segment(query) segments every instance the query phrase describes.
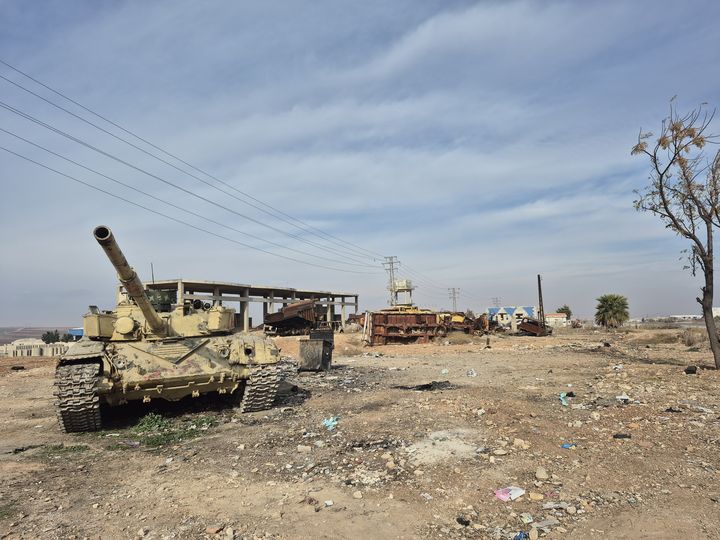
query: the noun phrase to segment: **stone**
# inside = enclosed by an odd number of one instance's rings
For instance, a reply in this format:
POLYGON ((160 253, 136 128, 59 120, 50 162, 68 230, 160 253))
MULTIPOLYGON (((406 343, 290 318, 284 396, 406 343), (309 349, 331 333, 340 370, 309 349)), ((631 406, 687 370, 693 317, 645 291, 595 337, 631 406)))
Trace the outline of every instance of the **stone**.
POLYGON ((225 527, 218 525, 212 525, 206 527, 206 533, 209 534, 216 534, 220 533, 223 529, 225 527))
POLYGON ((385 467, 389 470, 393 470, 397 467, 394 461, 388 461, 387 463, 386 461, 385 467))
POLYGON ((547 480, 550 478, 548 473, 544 467, 538 467, 535 472, 535 478, 542 481, 547 480))
POLYGON ((334 505, 334 504, 333 500, 325 500, 324 503, 325 507, 330 507, 334 505))
POLYGON ((233 528, 229 527, 227 529, 226 527, 224 531, 225 537, 229 540, 234 540, 235 534, 235 532, 233 528))
POLYGON ((524 440, 519 438, 515 438, 513 441, 513 447, 522 449, 526 450, 530 448, 530 443, 524 440))
POLYGON ((493 451, 493 453, 494 455, 499 456, 507 455, 508 453, 508 451, 504 449, 500 448, 493 451))
POLYGON ((576 514, 577 510, 578 509, 574 506, 570 506, 565 510, 568 514, 572 515, 576 514))
POLYGON ((530 500, 535 501, 540 501, 544 499, 544 495, 540 493, 531 491, 530 493, 529 491, 529 496, 530 500))
POLYGON ((529 540, 538 540, 539 536, 538 530, 535 528, 530 528, 532 529, 528 532, 528 536, 529 540))
POLYGON ((358 491, 353 492, 353 494, 352 495, 354 499, 362 499, 363 497, 363 496, 362 492, 358 490, 358 491))
POLYGON ((95 503, 91 506, 95 509, 97 509, 99 507, 99 503, 95 503))
POLYGON ((297 445, 297 451, 300 453, 310 453, 312 449, 310 446, 304 445, 297 445))
POLYGON ((144 527, 138 530, 137 536, 141 537, 145 537, 150 531, 150 529, 146 527, 144 527))
POLYGON ((591 418, 596 421, 600 420, 601 416, 600 413, 596 412, 592 412, 591 414, 591 418))

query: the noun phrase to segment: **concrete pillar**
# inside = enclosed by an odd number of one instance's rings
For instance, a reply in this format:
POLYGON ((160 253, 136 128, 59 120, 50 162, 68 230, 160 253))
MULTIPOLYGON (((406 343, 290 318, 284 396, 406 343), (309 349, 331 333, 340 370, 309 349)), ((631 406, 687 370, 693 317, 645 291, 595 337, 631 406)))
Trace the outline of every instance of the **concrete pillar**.
POLYGON ((346 327, 346 313, 345 296, 341 297, 342 304, 341 305, 341 326, 343 330, 344 331, 346 327))
POLYGON ((240 312, 241 314, 243 331, 247 333, 250 329, 249 318, 249 289, 244 289, 242 293, 246 300, 240 302, 240 312))
POLYGON ((327 310, 326 319, 329 324, 332 324, 334 311, 334 306, 331 302, 333 299, 333 297, 328 297, 327 300, 327 310))
POLYGON ((274 307, 275 305, 275 299, 274 292, 271 292, 269 296, 267 313, 274 313, 275 311, 274 307))
MULTIPOLYGON (((218 296, 220 295, 220 291, 219 287, 215 287, 213 291, 213 295, 217 297, 218 296)), ((221 305, 221 301, 213 299, 213 305, 221 305)))
POLYGON ((184 305, 184 285, 182 281, 178 281, 177 292, 177 305, 182 306, 184 305))
POLYGON ((359 310, 359 303, 358 296, 354 296, 354 303, 355 301, 354 309, 354 313, 357 314, 359 310))

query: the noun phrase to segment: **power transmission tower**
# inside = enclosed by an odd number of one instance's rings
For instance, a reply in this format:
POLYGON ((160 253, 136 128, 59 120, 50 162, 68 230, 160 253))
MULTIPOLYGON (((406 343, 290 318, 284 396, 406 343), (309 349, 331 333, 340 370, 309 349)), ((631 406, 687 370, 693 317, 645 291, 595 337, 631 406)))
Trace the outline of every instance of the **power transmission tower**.
POLYGON ((453 305, 453 312, 457 312, 457 300, 459 296, 460 290, 459 288, 453 288, 455 287, 451 288, 448 288, 449 294, 449 298, 452 299, 453 305))
POLYGON ((494 307, 500 307, 502 302, 502 298, 500 297, 492 297, 491 300, 494 307))
POLYGON ((389 276, 389 284, 388 288, 390 296, 389 297, 389 306, 395 306, 397 302, 397 297, 395 283, 395 272, 396 268, 400 265, 399 261, 396 256, 386 256, 383 265, 388 272, 389 276))

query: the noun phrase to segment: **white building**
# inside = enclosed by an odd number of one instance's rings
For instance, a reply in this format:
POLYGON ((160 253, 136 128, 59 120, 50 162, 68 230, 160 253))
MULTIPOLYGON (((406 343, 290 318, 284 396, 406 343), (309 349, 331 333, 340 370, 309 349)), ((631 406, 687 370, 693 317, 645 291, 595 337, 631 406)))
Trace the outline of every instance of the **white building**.
POLYGON ((61 342, 46 344, 41 339, 33 338, 17 339, 9 344, 0 346, 0 355, 14 357, 25 357, 29 356, 38 357, 42 356, 47 357, 59 356, 65 353, 69 347, 68 343, 61 342))
POLYGON ((546 324, 551 327, 567 327, 569 321, 566 313, 546 313, 545 316, 546 324))

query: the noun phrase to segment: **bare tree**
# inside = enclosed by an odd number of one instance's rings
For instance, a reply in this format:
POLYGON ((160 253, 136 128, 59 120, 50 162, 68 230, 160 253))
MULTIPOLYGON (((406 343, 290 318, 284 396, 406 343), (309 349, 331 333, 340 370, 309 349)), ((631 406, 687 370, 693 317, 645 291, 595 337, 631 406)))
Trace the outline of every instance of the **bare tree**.
POLYGON ((679 115, 671 100, 670 115, 663 120, 659 136, 655 137, 652 133, 640 133, 631 154, 648 156, 650 163, 650 183, 643 191, 637 191, 636 209, 649 212, 659 217, 666 227, 690 242, 690 248, 684 251, 689 263, 687 267, 695 276, 699 268, 703 274, 702 296, 695 299, 700 303, 716 367, 720 370, 720 342, 712 312, 714 293, 713 273, 714 267, 714 250, 713 237, 714 227, 720 227, 720 149, 711 158, 705 150, 706 145, 717 142, 717 137, 707 133, 715 112, 709 112, 702 105, 685 115, 679 115))

